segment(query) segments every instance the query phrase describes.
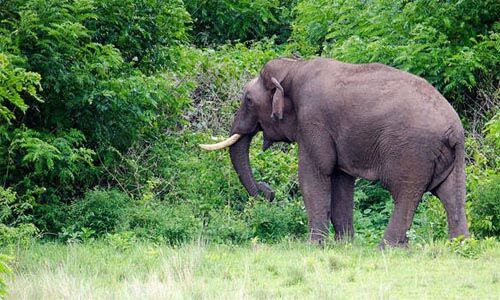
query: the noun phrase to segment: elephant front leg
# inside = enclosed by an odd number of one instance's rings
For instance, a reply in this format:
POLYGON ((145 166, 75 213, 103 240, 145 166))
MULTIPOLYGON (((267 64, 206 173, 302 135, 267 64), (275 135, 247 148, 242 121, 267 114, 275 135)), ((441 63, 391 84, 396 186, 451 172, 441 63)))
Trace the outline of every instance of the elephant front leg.
POLYGON ((335 170, 332 177, 332 189, 331 212, 331 219, 335 232, 335 240, 351 239, 354 235, 353 218, 353 209, 354 201, 353 197, 355 177, 351 176, 340 170, 335 170))
POLYGON ((331 177, 322 173, 320 169, 316 166, 316 162, 310 158, 310 156, 304 153, 299 153, 299 170, 298 170, 300 186, 308 216, 310 232, 310 241, 313 243, 322 244, 328 235, 328 231, 330 214, 331 186, 331 177))

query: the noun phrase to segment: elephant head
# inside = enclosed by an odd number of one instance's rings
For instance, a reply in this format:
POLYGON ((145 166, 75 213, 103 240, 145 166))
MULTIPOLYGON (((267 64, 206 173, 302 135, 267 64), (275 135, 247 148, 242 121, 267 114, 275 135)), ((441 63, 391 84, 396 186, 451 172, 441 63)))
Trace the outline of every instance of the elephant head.
POLYGON ((293 71, 293 67, 300 61, 293 59, 277 59, 266 64, 260 74, 245 85, 240 107, 235 116, 229 138, 222 142, 210 145, 199 145, 205 150, 216 150, 230 147, 230 154, 231 160, 241 182, 251 196, 255 196, 261 191, 270 202, 274 197, 274 191, 265 182, 256 182, 251 170, 249 158, 249 148, 253 137, 259 131, 263 131, 263 150, 267 149, 275 142, 294 142, 296 133, 296 117, 294 107, 284 86, 288 74, 293 71))

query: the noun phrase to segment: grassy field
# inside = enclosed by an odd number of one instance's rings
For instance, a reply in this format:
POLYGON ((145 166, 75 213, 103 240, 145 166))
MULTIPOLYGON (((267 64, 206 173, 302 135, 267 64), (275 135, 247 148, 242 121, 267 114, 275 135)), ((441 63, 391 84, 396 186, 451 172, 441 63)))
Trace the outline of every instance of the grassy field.
POLYGON ((275 298, 298 299, 405 299, 500 299, 500 245, 497 241, 477 246, 475 258, 467 258, 455 253, 456 249, 443 243, 380 251, 374 247, 348 244, 327 246, 323 249, 303 243, 294 242, 271 245, 256 244, 244 246, 207 245, 195 243, 178 247, 171 247, 151 244, 135 243, 128 249, 119 250, 111 244, 103 242, 69 245, 36 243, 31 246, 10 251, 15 258, 12 264, 14 273, 9 282, 9 298, 16 299, 229 299, 264 299, 275 298))

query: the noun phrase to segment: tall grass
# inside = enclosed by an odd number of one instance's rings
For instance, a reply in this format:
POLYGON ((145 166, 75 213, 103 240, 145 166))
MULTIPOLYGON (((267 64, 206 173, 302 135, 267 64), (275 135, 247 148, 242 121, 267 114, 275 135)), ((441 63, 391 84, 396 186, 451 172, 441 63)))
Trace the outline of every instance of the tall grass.
POLYGON ((137 244, 129 250, 119 251, 111 245, 100 242, 65 246, 60 244, 35 244, 30 248, 16 251, 15 274, 9 284, 9 297, 15 299, 213 299, 260 299, 279 298, 296 299, 359 298, 402 299, 407 298, 430 299, 457 298, 492 299, 500 295, 500 249, 498 241, 478 244, 480 250, 475 258, 464 257, 454 252, 454 248, 444 244, 415 245, 408 249, 394 249, 382 252, 371 247, 349 244, 328 246, 324 249, 295 242, 274 245, 256 244, 245 246, 207 245, 194 243, 176 248, 151 244, 137 244))

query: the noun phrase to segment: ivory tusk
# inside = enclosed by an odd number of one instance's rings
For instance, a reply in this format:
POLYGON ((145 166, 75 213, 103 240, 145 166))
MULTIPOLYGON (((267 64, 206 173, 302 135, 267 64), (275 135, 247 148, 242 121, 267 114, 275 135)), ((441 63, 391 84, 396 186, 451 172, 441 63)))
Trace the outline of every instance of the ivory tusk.
POLYGON ((199 145, 202 149, 211 151, 214 150, 219 150, 230 146, 237 142, 240 139, 241 135, 239 134, 233 134, 232 136, 225 140, 215 144, 199 144, 199 145))

